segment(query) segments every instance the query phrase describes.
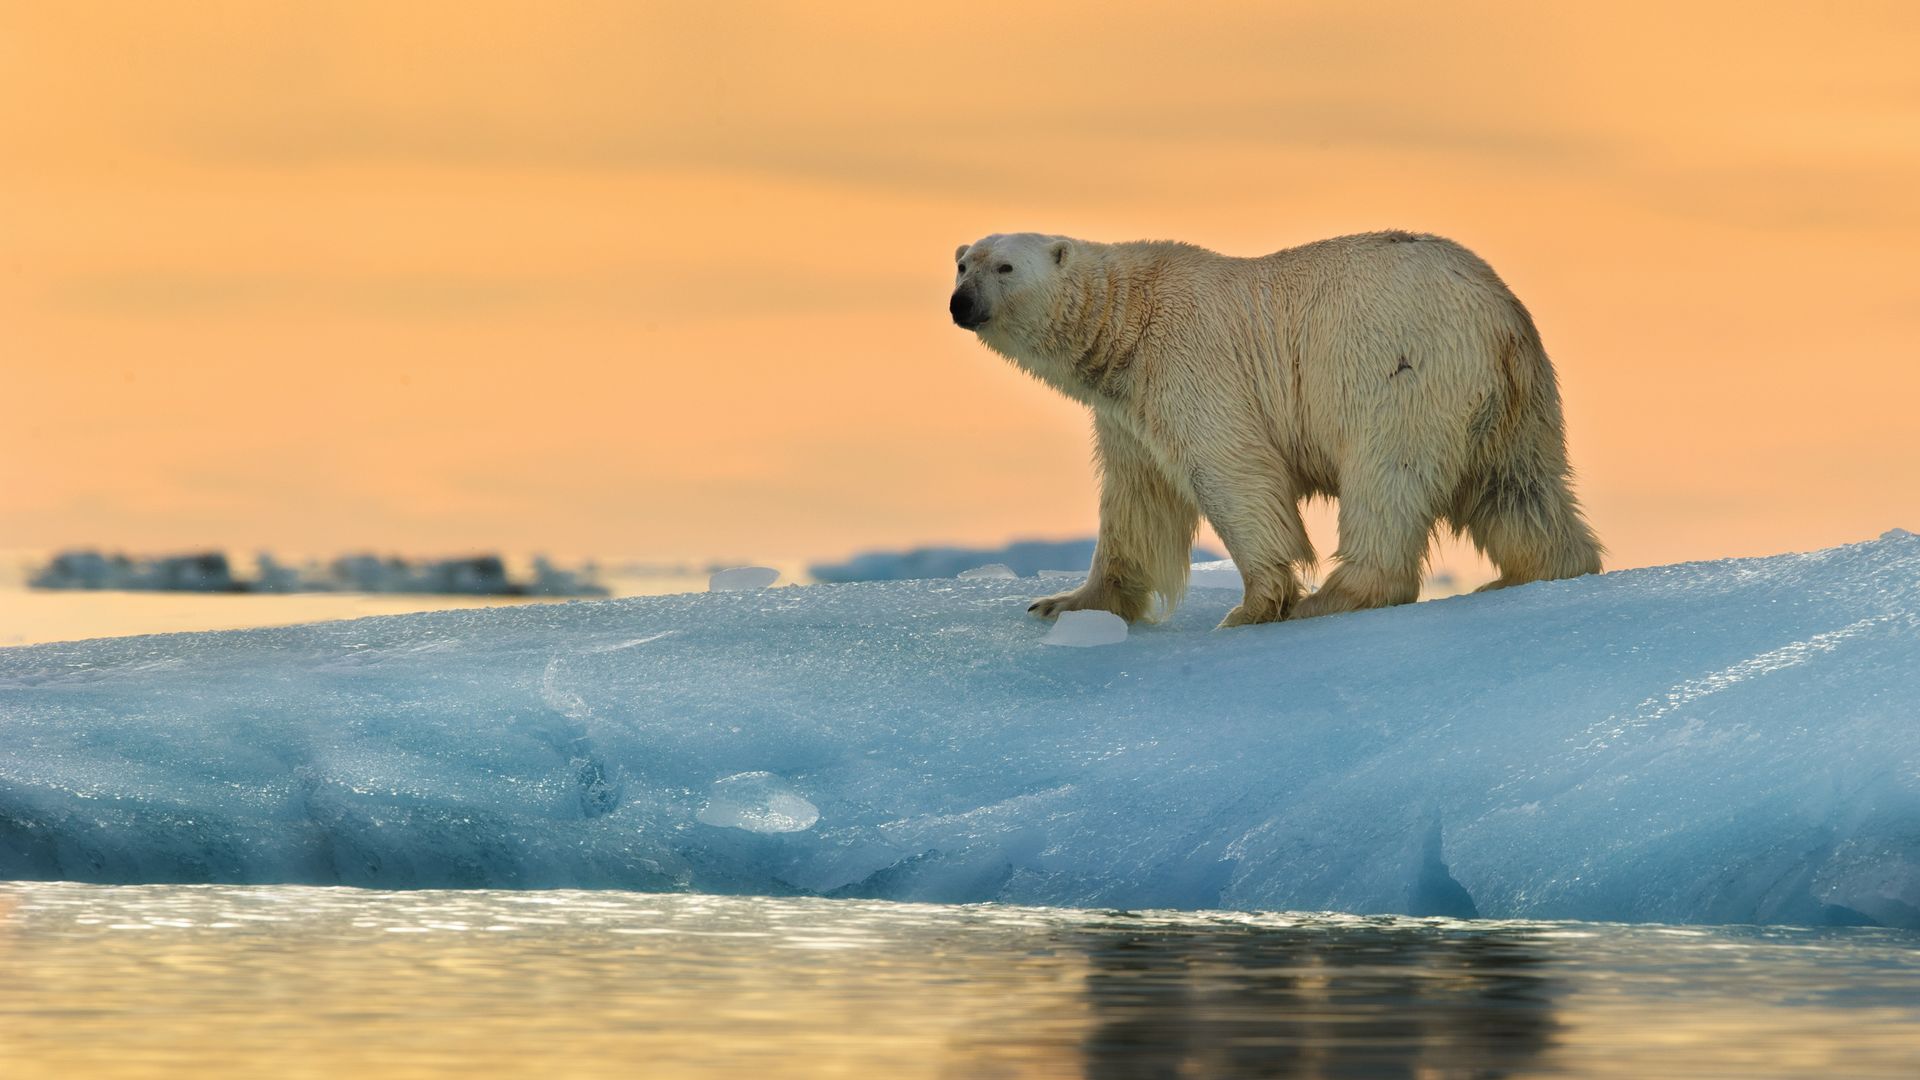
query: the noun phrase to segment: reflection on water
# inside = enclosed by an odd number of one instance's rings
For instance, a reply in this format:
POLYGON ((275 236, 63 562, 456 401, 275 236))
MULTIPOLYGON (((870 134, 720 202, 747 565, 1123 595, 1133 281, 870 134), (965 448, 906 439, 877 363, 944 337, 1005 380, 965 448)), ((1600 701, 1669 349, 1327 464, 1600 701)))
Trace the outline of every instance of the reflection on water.
POLYGON ((1398 1076, 1435 1068, 1449 1074, 1500 1075, 1530 1063, 1545 1049, 1555 1025, 1553 999, 1556 985, 1526 930, 1516 927, 1462 933, 1434 924, 1343 920, 1318 926, 1178 925, 1129 932, 1121 921, 1092 926, 1072 940, 1089 962, 1084 991, 1093 1019, 1084 1046, 1086 1075, 1111 1078, 1326 1076, 1398 1076))
POLYGON ((1150 914, 581 892, 372 892, 346 889, 0 884, 0 1074, 10 1078, 85 1075, 395 1075, 1054 1077, 1845 1075, 1909 1076, 1920 1062, 1920 936, 1879 931, 1739 931, 1318 916, 1150 914))

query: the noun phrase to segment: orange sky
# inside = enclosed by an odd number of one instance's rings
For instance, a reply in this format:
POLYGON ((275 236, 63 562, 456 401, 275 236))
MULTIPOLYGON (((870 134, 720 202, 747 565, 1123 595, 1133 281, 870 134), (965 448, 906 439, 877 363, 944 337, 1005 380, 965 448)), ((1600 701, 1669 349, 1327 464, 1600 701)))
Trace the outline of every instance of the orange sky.
POLYGON ((1488 257, 1533 310, 1560 371, 1582 495, 1618 566, 1815 547, 1920 524, 1920 9, 1908 4, 1786 5, 1296 5, 801 4, 774 6, 601 3, 0 3, 0 546, 502 549, 633 555, 831 555, 864 546, 1090 533, 1096 516, 1084 417, 952 328, 944 312, 953 246, 991 231, 1033 229, 1107 239, 1171 236, 1250 255, 1340 232, 1399 226, 1447 233, 1488 257))

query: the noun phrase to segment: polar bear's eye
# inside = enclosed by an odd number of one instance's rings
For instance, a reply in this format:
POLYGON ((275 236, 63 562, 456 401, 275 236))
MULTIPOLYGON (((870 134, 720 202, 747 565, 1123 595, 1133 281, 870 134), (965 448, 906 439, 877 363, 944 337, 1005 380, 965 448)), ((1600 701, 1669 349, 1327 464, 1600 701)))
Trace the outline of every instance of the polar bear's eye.
POLYGON ((997 267, 997 272, 1003 274, 1012 272, 1013 268, 1010 264, 1002 264, 997 267))

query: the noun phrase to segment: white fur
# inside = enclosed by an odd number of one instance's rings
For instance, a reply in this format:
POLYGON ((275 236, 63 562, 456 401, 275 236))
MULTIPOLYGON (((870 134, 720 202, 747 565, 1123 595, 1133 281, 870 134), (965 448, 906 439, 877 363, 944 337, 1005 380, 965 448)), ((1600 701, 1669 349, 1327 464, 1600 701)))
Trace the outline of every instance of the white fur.
POLYGON ((1469 536, 1502 572, 1489 588, 1598 572, 1602 553, 1572 494, 1555 376, 1529 314, 1486 263, 1452 241, 1429 235, 1389 232, 1335 238, 1257 258, 1235 258, 1172 242, 1098 243, 1034 234, 994 235, 960 248, 956 297, 972 302, 980 340, 1045 382, 1092 408, 1102 478, 1100 539, 1087 583, 1034 604, 1040 614, 1097 607, 1133 620, 1154 614, 1156 593, 1170 609, 1184 591, 1190 546, 1201 512, 1214 525, 1245 578, 1245 595, 1223 626, 1324 614, 1413 601, 1432 533, 1441 520, 1469 536), (1298 570, 1314 559, 1297 507, 1313 494, 1340 498, 1338 564, 1319 591, 1302 598, 1298 570))

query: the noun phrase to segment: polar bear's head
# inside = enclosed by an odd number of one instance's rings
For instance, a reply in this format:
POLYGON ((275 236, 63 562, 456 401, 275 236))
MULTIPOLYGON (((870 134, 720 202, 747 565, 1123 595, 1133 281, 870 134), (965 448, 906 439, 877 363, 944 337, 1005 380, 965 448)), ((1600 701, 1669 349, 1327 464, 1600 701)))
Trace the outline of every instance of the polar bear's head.
POLYGON ((1074 242, 1066 238, 1029 233, 991 235, 971 244, 961 245, 956 252, 956 287, 950 300, 950 314, 956 324, 986 338, 1019 339, 1050 317, 1063 268, 1071 261, 1074 242))

